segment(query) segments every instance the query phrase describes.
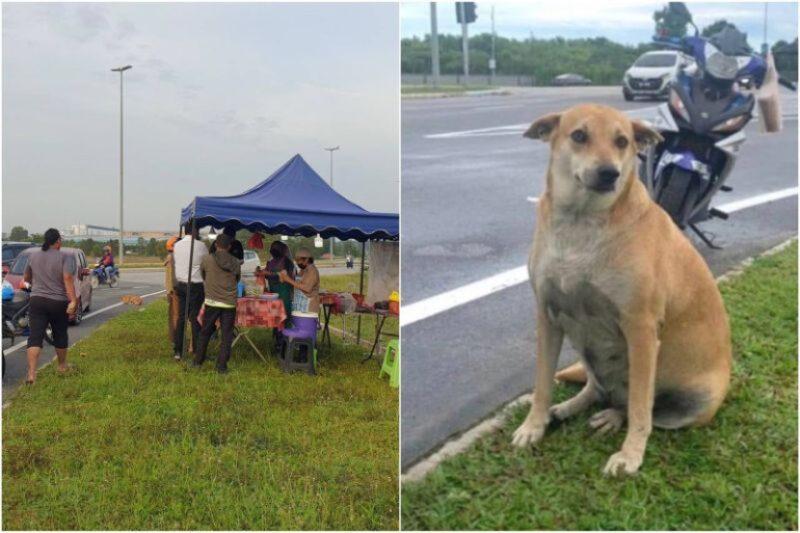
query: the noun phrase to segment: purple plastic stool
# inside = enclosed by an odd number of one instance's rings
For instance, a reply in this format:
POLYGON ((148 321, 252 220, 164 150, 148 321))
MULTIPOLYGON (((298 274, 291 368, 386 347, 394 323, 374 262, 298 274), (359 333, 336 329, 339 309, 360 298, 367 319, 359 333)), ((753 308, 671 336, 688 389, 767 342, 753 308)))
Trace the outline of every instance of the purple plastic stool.
POLYGON ((318 315, 314 313, 300 312, 292 312, 292 327, 284 329, 282 333, 284 340, 283 350, 281 356, 282 368, 283 372, 291 372, 296 369, 304 370, 311 375, 316 374, 315 364, 316 360, 315 346, 318 323, 318 315), (307 347, 305 361, 297 361, 298 350, 303 346, 307 347))

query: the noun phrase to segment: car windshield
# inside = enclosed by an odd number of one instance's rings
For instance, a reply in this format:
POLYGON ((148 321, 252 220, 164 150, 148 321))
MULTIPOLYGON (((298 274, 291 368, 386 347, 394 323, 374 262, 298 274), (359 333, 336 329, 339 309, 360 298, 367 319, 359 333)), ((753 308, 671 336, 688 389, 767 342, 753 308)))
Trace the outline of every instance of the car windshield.
POLYGON ((13 274, 19 275, 23 275, 28 262, 29 254, 21 254, 16 260, 13 264, 10 272, 13 274))
POLYGON ((674 54, 648 54, 640 57, 633 65, 637 67, 667 67, 674 66, 678 56, 674 54))

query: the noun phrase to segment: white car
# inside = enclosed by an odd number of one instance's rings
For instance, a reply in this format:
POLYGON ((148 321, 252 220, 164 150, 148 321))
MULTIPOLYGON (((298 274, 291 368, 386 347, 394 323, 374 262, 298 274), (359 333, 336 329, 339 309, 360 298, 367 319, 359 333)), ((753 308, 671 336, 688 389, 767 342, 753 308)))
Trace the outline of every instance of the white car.
POLYGON ((681 70, 694 64, 694 60, 688 56, 678 51, 653 51, 641 55, 625 73, 623 79, 623 95, 626 101, 631 101, 637 96, 644 96, 652 98, 667 98, 669 89, 669 84, 681 70))
POLYGON ((241 272, 242 276, 254 276, 256 268, 261 266, 259 258, 256 252, 251 250, 244 250, 244 261, 241 267, 241 272))

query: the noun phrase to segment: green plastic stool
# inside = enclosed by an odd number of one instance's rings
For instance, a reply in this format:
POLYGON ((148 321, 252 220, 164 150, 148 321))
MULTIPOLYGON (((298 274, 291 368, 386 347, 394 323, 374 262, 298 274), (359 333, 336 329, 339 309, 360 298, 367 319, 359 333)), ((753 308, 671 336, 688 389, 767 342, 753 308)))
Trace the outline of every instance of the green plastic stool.
POLYGON ((397 389, 399 385, 400 349, 396 339, 392 339, 387 345, 383 362, 378 378, 382 378, 385 372, 389 377, 390 386, 397 389))

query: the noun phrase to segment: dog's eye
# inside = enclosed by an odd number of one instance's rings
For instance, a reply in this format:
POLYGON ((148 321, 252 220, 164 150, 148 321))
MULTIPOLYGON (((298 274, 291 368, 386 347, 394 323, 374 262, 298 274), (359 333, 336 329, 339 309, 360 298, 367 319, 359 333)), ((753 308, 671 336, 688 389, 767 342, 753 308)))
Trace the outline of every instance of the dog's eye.
POLYGON ((588 137, 586 133, 582 130, 576 130, 572 132, 571 137, 573 141, 579 144, 581 144, 585 143, 588 139, 588 137))
POLYGON ((629 143, 628 139, 624 137, 621 136, 616 138, 615 143, 618 148, 623 149, 627 147, 629 143))

